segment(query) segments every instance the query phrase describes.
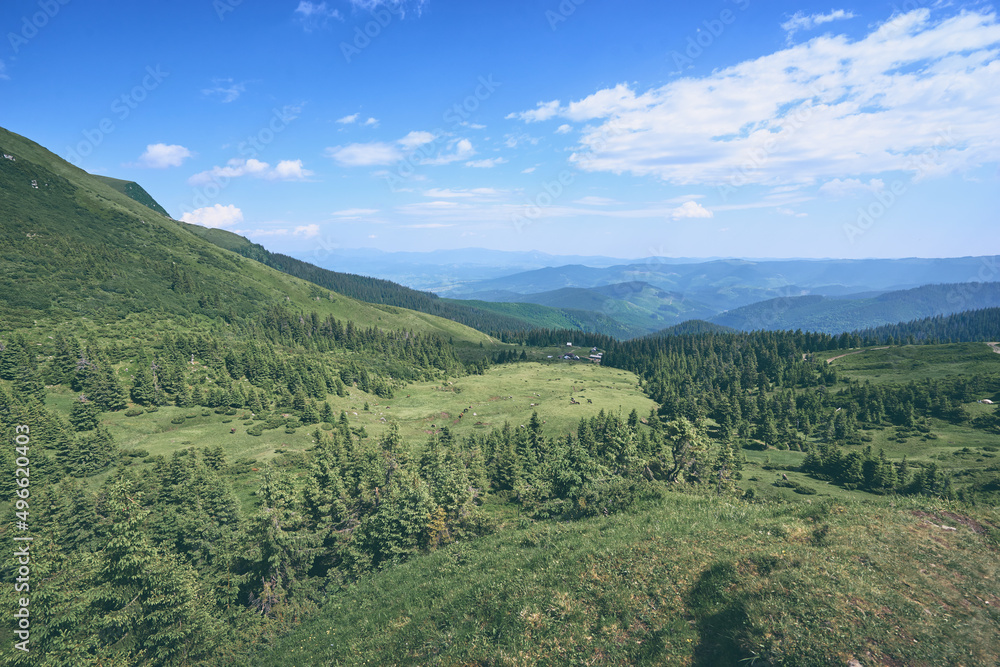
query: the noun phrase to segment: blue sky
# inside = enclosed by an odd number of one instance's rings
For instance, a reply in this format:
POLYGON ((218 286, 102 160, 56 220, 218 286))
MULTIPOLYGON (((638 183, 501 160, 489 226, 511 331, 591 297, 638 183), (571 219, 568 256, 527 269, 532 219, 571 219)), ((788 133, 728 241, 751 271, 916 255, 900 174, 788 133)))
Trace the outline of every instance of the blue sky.
POLYGON ((813 3, 734 0, 700 3, 588 0, 206 0, 159 3, 16 0, 0 6, 0 125, 26 136, 91 172, 138 181, 175 217, 236 231, 272 249, 303 257, 337 248, 374 247, 390 251, 473 247, 611 256, 874 257, 993 255, 1000 253, 1000 23, 991 4, 978 2, 813 3))

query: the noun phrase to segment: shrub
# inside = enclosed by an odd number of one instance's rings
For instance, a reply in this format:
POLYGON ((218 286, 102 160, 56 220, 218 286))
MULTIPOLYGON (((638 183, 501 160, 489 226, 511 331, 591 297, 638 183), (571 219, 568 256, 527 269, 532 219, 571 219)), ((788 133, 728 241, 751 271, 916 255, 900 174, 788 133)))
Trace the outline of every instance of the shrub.
POLYGON ((145 412, 143 408, 137 406, 133 406, 124 412, 126 417, 133 417, 141 415, 145 412))
POLYGON ((264 428, 264 424, 257 424, 247 429, 247 434, 253 436, 259 436, 263 434, 264 428))

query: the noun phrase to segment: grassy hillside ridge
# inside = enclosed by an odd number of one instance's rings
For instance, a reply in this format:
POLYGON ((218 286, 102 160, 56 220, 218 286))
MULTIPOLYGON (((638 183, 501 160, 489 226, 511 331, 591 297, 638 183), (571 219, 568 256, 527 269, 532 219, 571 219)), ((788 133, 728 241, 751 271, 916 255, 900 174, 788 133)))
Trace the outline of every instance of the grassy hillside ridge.
POLYGON ((99 175, 94 175, 94 177, 154 211, 166 217, 170 217, 166 210, 157 202, 139 184, 132 181, 127 181, 99 175))
POLYGON ((323 611, 254 662, 258 665, 410 664, 568 664, 717 665, 756 664, 833 665, 856 659, 862 664, 993 665, 1000 657, 1000 600, 997 589, 1000 517, 994 509, 969 510, 932 502, 897 502, 894 507, 831 500, 814 504, 742 504, 723 499, 669 493, 632 513, 590 519, 569 525, 519 521, 514 528, 469 544, 452 545, 332 594, 323 611))
POLYGON ((711 322, 746 331, 761 329, 778 330, 791 330, 800 329, 834 334, 878 327, 971 310, 1000 306, 1000 283, 960 283, 956 284, 934 284, 906 290, 890 292, 867 298, 833 298, 816 295, 777 298, 746 306, 709 318, 711 322))
POLYGON ((15 161, 0 160, 0 188, 6 195, 0 203, 2 263, 0 267, 0 299, 6 327, 30 326, 37 320, 61 321, 79 316, 115 321, 134 313, 158 312, 169 316, 248 317, 276 304, 349 320, 360 326, 434 333, 468 343, 490 342, 487 336, 449 320, 389 306, 372 305, 319 289, 314 285, 222 249, 191 233, 187 226, 164 217, 115 188, 68 163, 25 138, 0 129, 0 149, 15 156, 15 161))
POLYGON ((325 288, 366 302, 402 307, 446 318, 472 327, 484 332, 507 330, 525 330, 541 325, 536 321, 513 317, 493 310, 483 309, 456 301, 439 299, 437 295, 412 289, 387 280, 328 270, 280 253, 272 253, 262 246, 226 230, 210 229, 195 225, 187 225, 191 232, 219 246, 256 260, 278 270, 303 279, 325 288))

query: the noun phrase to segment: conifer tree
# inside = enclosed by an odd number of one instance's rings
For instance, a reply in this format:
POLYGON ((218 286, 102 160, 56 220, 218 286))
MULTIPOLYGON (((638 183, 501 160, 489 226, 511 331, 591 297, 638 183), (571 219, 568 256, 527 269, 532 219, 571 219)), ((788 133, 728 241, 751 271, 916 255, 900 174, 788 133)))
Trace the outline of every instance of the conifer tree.
POLYGON ((97 427, 99 423, 99 409, 96 404, 81 397, 81 399, 74 402, 71 409, 70 418, 70 422, 76 431, 86 431, 91 430, 97 427))

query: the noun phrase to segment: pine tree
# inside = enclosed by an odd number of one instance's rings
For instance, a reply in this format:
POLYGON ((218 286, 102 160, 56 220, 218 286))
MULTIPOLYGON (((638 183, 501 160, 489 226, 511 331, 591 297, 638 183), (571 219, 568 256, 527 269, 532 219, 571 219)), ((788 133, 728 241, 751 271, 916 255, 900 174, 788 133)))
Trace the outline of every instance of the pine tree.
POLYGON ((76 431, 85 431, 92 430, 98 426, 99 422, 99 409, 94 402, 81 398, 81 400, 74 401, 69 418, 71 423, 76 431))
POLYGON ((134 377, 130 394, 132 401, 139 405, 146 406, 150 406, 155 404, 156 389, 155 379, 153 373, 149 367, 148 361, 141 359, 137 364, 137 368, 134 377))

